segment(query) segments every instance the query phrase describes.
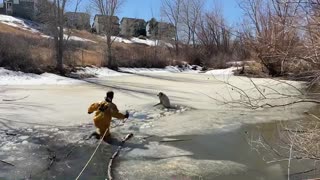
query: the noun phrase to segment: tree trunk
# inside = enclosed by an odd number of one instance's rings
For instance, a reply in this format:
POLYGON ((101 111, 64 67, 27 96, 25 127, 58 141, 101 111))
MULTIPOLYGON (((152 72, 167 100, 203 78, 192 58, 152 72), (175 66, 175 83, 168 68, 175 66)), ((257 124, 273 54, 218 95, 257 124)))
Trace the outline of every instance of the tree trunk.
POLYGON ((58 50, 57 55, 57 69, 61 75, 64 75, 63 60, 64 44, 63 40, 64 36, 63 31, 63 27, 61 26, 59 26, 59 34, 58 43, 57 52, 58 50))
POLYGON ((117 62, 116 64, 114 57, 113 59, 112 50, 112 44, 111 35, 107 35, 107 58, 108 62, 107 65, 110 69, 117 70, 118 70, 118 69, 117 62))

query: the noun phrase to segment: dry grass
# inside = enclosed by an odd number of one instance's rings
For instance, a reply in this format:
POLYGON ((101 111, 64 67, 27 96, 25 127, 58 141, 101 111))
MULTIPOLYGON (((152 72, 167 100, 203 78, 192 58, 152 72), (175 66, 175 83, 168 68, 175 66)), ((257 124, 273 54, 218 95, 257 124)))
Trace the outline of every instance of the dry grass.
POLYGON ((39 39, 43 38, 37 33, 31 33, 30 31, 24 30, 20 28, 16 27, 14 27, 1 23, 0 24, 0 33, 8 33, 16 35, 23 36, 31 38, 39 39))
MULTIPOLYGON (((161 68, 166 66, 173 62, 172 56, 170 50, 164 47, 152 47, 140 44, 129 44, 114 42, 113 45, 113 57, 116 59, 119 66, 128 67, 143 67, 150 68, 154 67, 161 68)), ((95 41, 97 43, 74 41, 69 41, 67 49, 65 47, 64 61, 65 65, 73 67, 76 66, 86 66, 88 65, 103 66, 107 64, 106 57, 106 43, 101 37, 86 31, 72 30, 71 35, 95 41)), ((30 58, 34 60, 34 65, 43 70, 43 71, 50 70, 56 65, 55 60, 55 56, 53 40, 41 37, 40 34, 35 33, 25 30, 0 23, 0 33, 4 36, 10 36, 11 39, 15 39, 19 42, 22 41, 30 54, 30 58)), ((12 40, 12 46, 15 45, 15 40, 12 40)), ((24 70, 20 68, 20 70, 24 70)))
POLYGON ((262 64, 252 60, 245 62, 242 67, 239 67, 239 70, 235 72, 235 75, 245 76, 250 77, 254 77, 258 78, 262 77, 263 78, 268 77, 268 75, 267 71, 262 64))
POLYGON ((68 62, 69 65, 74 66, 81 66, 94 65, 99 67, 100 66, 103 64, 103 60, 104 58, 103 53, 91 50, 86 50, 80 49, 82 50, 73 51, 70 55, 68 62))
POLYGON ((51 66, 55 64, 55 62, 53 58, 54 57, 54 53, 51 49, 44 47, 33 47, 35 48, 30 48, 31 54, 33 59, 37 59, 38 61, 36 63, 44 67, 49 66, 51 66))

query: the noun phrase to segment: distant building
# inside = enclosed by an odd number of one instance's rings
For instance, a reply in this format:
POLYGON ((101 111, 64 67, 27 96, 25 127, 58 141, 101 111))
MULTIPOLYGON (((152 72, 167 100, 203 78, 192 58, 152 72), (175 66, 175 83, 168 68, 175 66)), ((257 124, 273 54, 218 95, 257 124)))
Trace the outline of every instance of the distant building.
POLYGON ((119 18, 116 16, 111 16, 113 17, 101 15, 97 15, 94 17, 94 21, 92 26, 93 32, 95 32, 99 34, 103 34, 107 32, 108 28, 111 28, 111 35, 115 36, 119 35, 120 31, 119 18), (108 27, 109 22, 108 24, 109 19, 111 19, 112 25, 111 27, 108 27))
POLYGON ((175 27, 173 24, 164 22, 159 22, 155 20, 157 19, 152 18, 151 20, 147 22, 146 29, 146 33, 147 37, 157 39, 167 40, 171 40, 175 38, 175 27))
POLYGON ((129 18, 125 17, 124 19, 123 17, 120 23, 120 27, 121 31, 120 30, 120 35, 127 37, 131 37, 146 36, 146 24, 145 20, 141 19, 129 18))
POLYGON ((74 12, 67 12, 65 13, 66 19, 66 25, 67 27, 81 30, 86 29, 84 30, 89 30, 91 28, 90 25, 90 15, 86 13, 74 12))
POLYGON ((34 19, 36 12, 36 6, 37 0, 0 0, 0 14, 12 15, 13 16, 31 20, 34 19))

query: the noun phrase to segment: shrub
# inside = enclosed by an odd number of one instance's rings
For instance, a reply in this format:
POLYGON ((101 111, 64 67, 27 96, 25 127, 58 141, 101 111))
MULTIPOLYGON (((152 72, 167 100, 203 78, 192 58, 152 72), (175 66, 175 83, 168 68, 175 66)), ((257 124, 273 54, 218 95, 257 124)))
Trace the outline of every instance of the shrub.
POLYGON ((12 35, 10 34, 0 33, 0 66, 6 67, 13 70, 17 70, 27 72, 31 72, 40 73, 40 69, 36 67, 36 63, 32 56, 29 43, 32 42, 29 37, 12 35))

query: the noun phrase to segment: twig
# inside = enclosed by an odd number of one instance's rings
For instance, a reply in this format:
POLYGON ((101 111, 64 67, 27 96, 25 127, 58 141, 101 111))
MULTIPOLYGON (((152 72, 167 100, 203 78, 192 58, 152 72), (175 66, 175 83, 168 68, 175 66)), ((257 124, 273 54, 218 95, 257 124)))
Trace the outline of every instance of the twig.
POLYGON ((27 98, 31 95, 27 95, 27 96, 21 98, 15 99, 4 99, 1 101, 4 101, 9 102, 22 100, 27 98))
POLYGON ((287 129, 282 130, 285 131, 289 132, 302 133, 306 133, 309 131, 305 130, 297 130, 287 129))
POLYGON ((4 133, 8 136, 16 136, 18 134, 14 133, 6 132, 4 133))
POLYGON ((158 141, 162 143, 169 142, 178 142, 185 141, 189 141, 192 139, 177 139, 173 140, 164 140, 158 141))
POLYGON ((47 168, 47 170, 51 170, 50 169, 55 161, 56 161, 56 156, 55 152, 51 150, 48 148, 46 149, 48 150, 50 154, 49 153, 49 158, 48 159, 50 160, 50 164, 49 165, 47 168))
POLYGON ((255 88, 260 94, 264 99, 267 99, 265 95, 264 95, 256 84, 256 82, 255 84, 251 78, 249 78, 250 82, 254 85, 255 88))
POLYGON ((1 160, 0 161, 1 162, 7 165, 11 166, 15 166, 15 165, 5 161, 1 160))
POLYGON ((290 148, 289 154, 290 152, 289 157, 287 170, 288 172, 288 180, 290 180, 290 173, 291 163, 292 153, 293 143, 291 143, 290 148))
POLYGON ((317 170, 315 167, 314 169, 312 169, 301 172, 291 174, 290 176, 303 174, 311 172, 317 170))
POLYGON ((291 105, 301 103, 313 103, 320 104, 320 101, 311 99, 302 99, 288 103, 276 105, 273 105, 268 103, 261 105, 257 106, 253 106, 252 109, 255 109, 268 107, 272 108, 277 107, 282 107, 291 105))
POLYGON ((133 134, 131 133, 126 136, 125 137, 121 142, 121 144, 116 151, 112 156, 110 159, 108 166, 108 180, 112 180, 113 179, 112 174, 112 167, 113 161, 118 155, 123 146, 126 141, 133 137, 133 134))
POLYGON ((72 146, 72 149, 66 154, 65 158, 68 158, 76 147, 75 145, 73 148, 72 146))
POLYGON ((320 118, 313 114, 308 112, 306 112, 306 114, 311 116, 316 119, 320 121, 320 118))
POLYGON ((297 91, 302 95, 304 95, 304 94, 300 89, 293 85, 287 82, 279 80, 273 79, 274 80, 287 85, 293 88, 297 91))

